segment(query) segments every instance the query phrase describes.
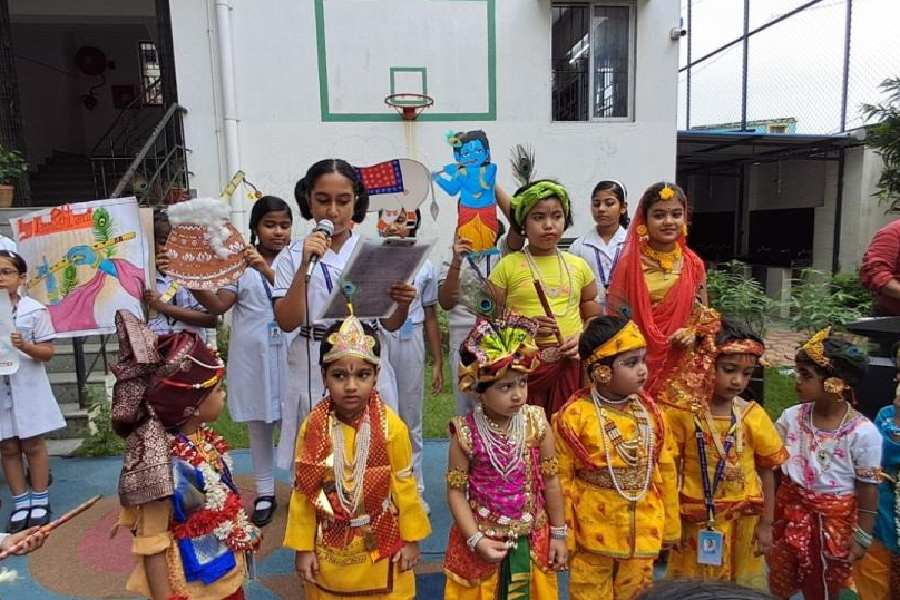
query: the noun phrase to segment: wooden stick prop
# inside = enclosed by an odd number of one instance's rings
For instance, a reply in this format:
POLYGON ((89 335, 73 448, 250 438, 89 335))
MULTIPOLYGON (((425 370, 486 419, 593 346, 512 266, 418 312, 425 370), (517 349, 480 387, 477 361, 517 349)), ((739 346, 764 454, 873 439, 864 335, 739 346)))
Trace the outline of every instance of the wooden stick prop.
MULTIPOLYGON (((533 279, 534 286, 539 300, 547 317, 552 318, 556 323, 556 319, 553 313, 546 295, 539 280, 533 279)), ((557 322, 557 327, 555 332, 555 336, 560 346, 562 346, 564 342, 557 322)))
POLYGON ((101 496, 97 495, 48 524, 40 527, 37 531, 28 536, 5 551, 0 551, 0 560, 5 559, 19 550, 27 546, 29 540, 42 533, 48 534, 60 526, 66 523, 79 514, 87 510, 100 500, 101 496))

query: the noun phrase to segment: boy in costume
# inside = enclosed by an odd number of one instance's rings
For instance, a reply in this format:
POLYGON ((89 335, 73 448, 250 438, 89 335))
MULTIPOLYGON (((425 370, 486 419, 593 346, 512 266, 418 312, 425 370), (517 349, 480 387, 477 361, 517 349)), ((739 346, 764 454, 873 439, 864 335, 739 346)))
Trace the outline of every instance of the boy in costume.
POLYGON ((304 580, 304 597, 309 600, 362 596, 373 598, 411 600, 416 595, 413 569, 419 558, 418 543, 430 533, 430 526, 412 469, 412 452, 408 429, 393 410, 383 404, 375 388, 380 360, 380 346, 375 331, 351 315, 328 329, 321 344, 320 363, 327 396, 315 406, 304 421, 298 437, 295 466, 295 487, 290 503, 284 546, 296 551, 295 567, 304 580))

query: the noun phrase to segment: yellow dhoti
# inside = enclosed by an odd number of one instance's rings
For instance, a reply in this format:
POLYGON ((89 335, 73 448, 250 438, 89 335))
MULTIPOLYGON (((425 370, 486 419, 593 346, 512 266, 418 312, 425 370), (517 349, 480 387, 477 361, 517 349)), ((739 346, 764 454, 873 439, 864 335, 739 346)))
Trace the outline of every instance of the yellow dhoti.
POLYGON ((714 528, 723 534, 723 564, 719 566, 702 565, 697 563, 697 536, 699 531, 705 528, 706 524, 683 522, 685 545, 681 550, 670 551, 666 576, 669 579, 694 579, 728 581, 759 590, 768 590, 764 556, 756 554, 755 529, 759 519, 759 515, 746 515, 716 523, 714 528))

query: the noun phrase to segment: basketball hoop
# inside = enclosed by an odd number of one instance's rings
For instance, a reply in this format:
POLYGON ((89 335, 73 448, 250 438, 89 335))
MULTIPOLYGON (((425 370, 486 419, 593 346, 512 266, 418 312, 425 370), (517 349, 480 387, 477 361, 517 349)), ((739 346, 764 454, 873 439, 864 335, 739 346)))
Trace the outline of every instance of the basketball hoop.
POLYGON ((434 102, 433 98, 426 94, 414 93, 396 93, 388 95, 385 99, 385 104, 395 109, 400 114, 402 119, 406 121, 414 121, 422 111, 432 106, 434 102))

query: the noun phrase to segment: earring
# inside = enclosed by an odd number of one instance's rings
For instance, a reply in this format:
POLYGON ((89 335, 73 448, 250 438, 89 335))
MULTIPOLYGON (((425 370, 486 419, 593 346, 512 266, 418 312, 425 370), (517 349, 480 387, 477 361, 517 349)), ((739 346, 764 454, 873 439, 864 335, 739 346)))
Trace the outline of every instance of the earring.
POLYGON ((644 225, 639 225, 636 229, 636 232, 640 238, 645 238, 648 236, 648 230, 646 226, 644 225))
POLYGON ((686 237, 688 234, 688 227, 686 223, 684 223, 682 224, 681 233, 683 237, 686 237))
POLYGON ((841 378, 835 377, 828 377, 823 383, 823 390, 830 394, 841 395, 846 388, 847 387, 845 383, 841 378))
POLYGON ((605 385, 611 382, 612 376, 612 370, 609 366, 605 365, 601 365, 596 367, 594 373, 595 373, 597 384, 605 385))

